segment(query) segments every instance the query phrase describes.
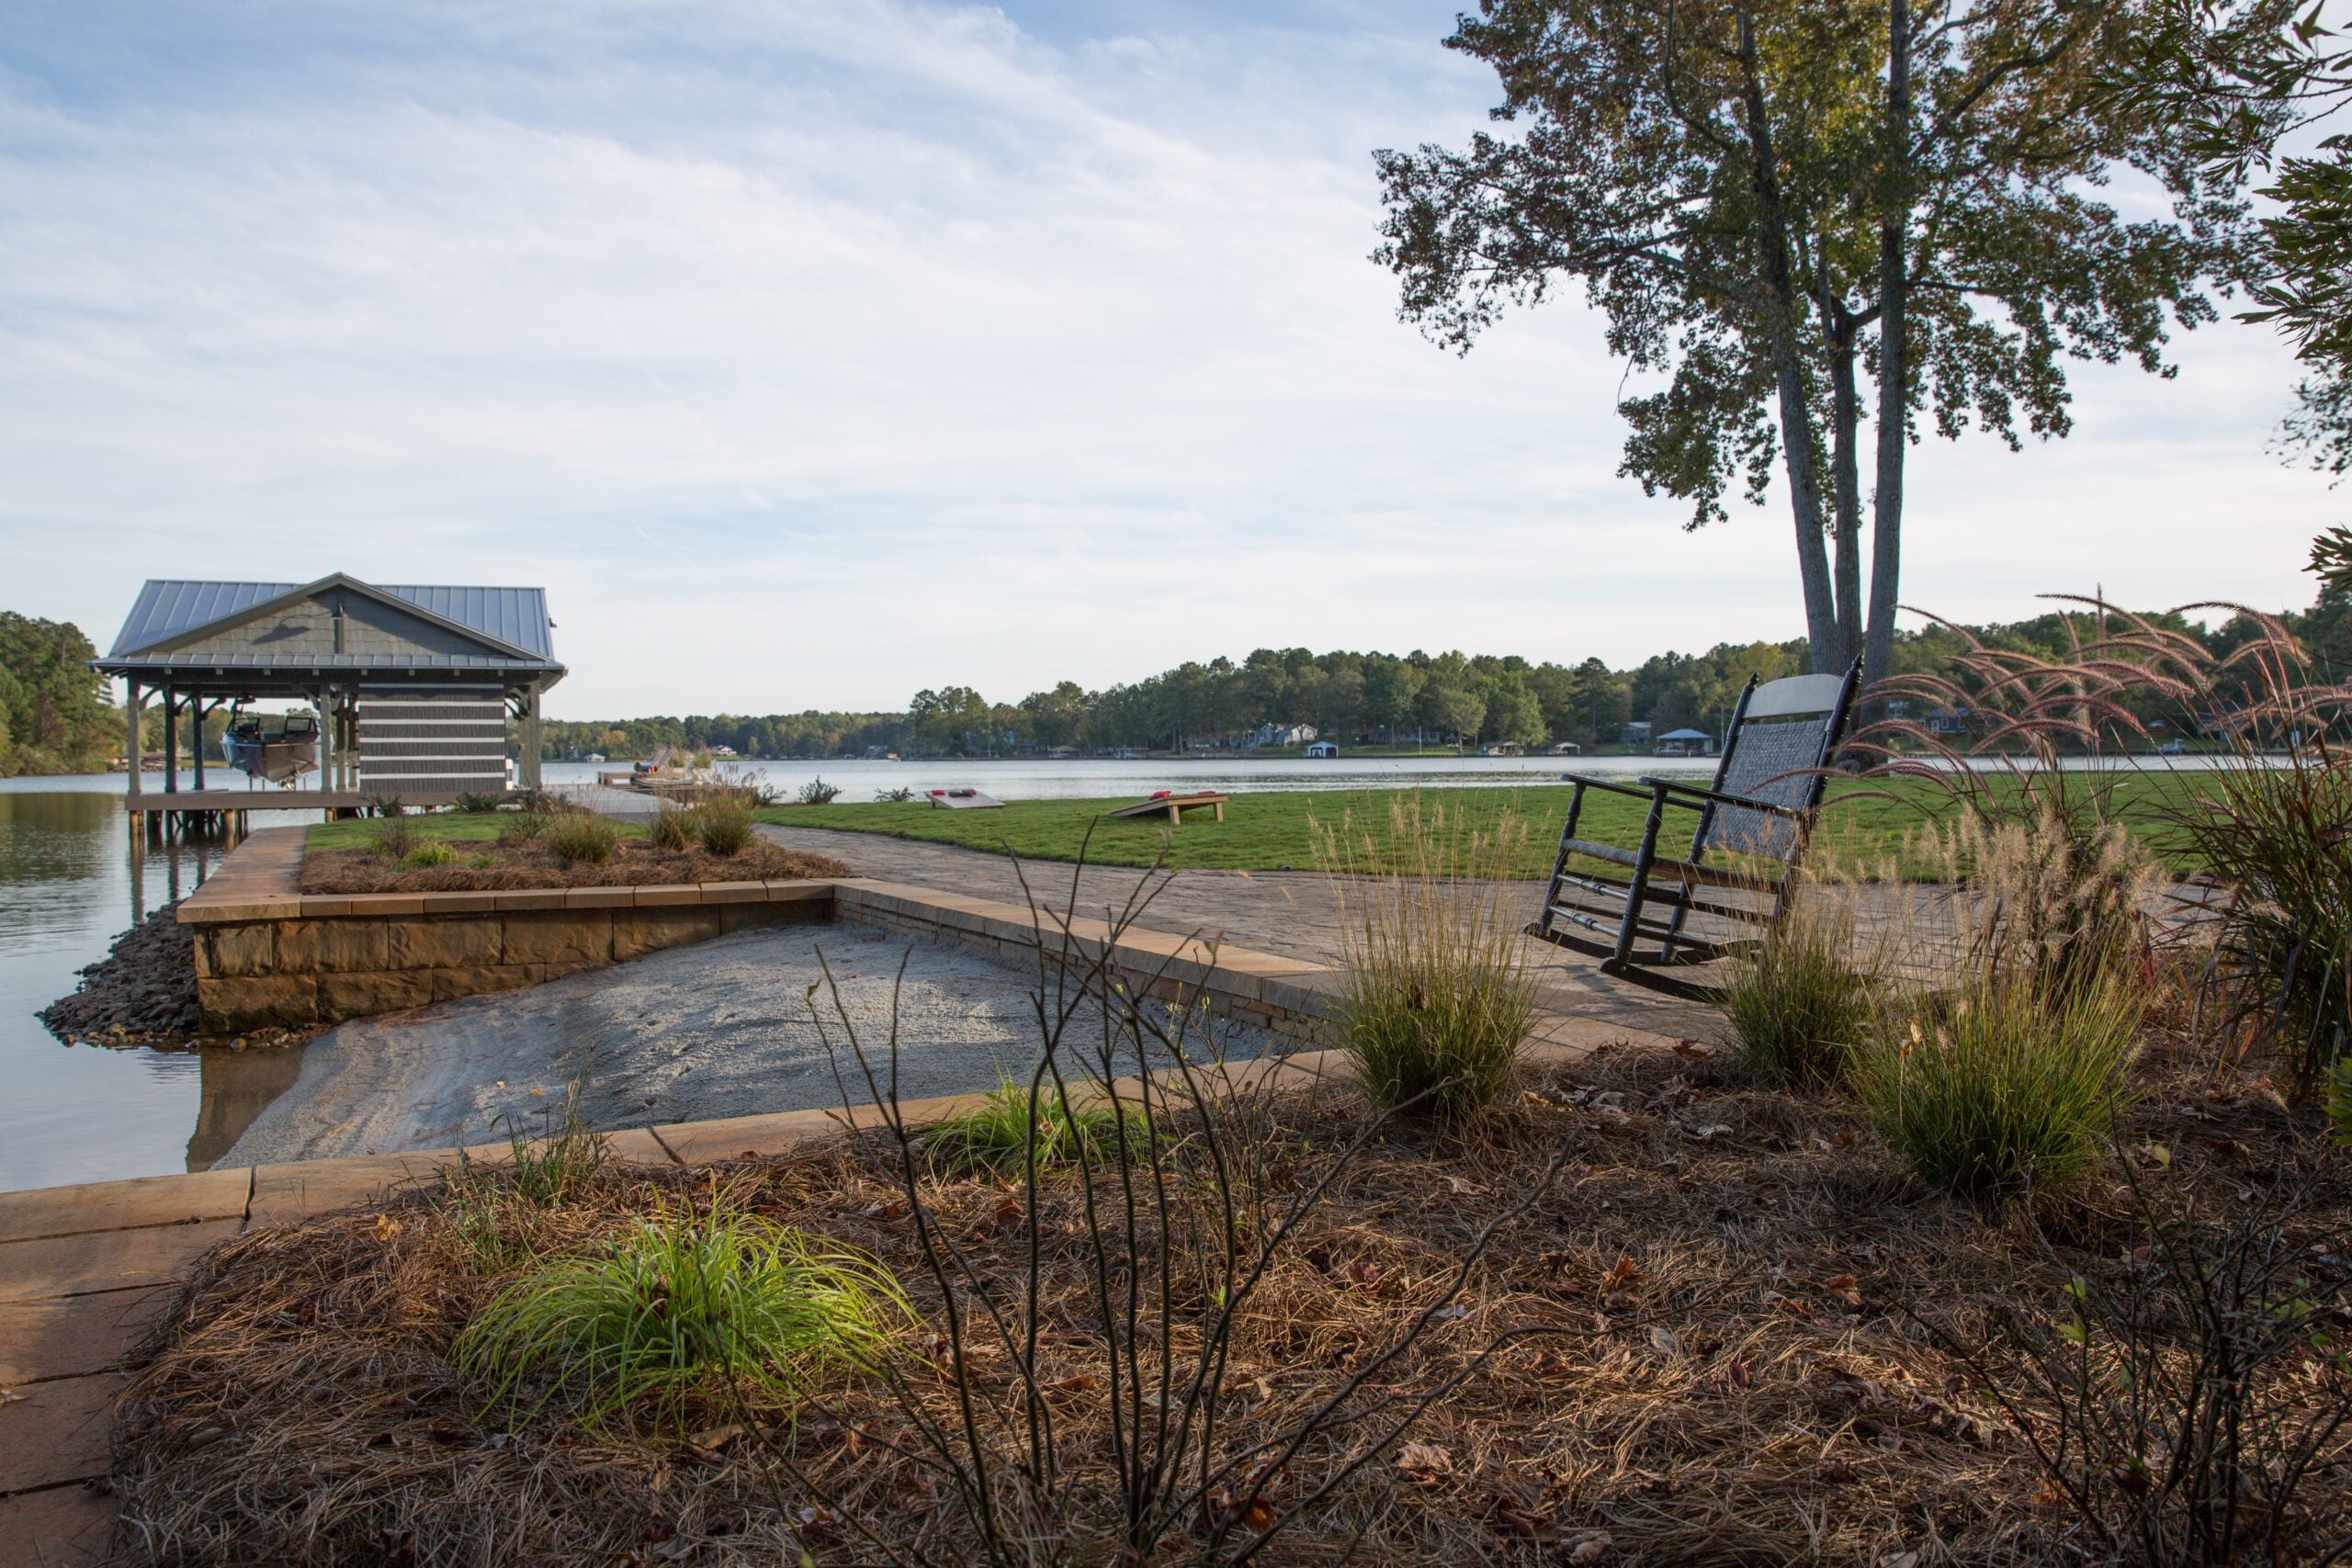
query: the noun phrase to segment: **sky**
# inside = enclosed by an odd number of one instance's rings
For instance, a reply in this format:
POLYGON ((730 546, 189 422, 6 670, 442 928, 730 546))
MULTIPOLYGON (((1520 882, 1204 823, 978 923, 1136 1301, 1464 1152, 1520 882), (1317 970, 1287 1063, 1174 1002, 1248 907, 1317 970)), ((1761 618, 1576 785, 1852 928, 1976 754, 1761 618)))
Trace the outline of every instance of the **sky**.
MULTIPOLYGON (((1482 651, 1626 665, 1657 651, 1803 633, 1785 498, 1688 534, 1683 508, 1618 477, 1624 376, 1574 293, 1507 319, 1458 357, 1396 321, 1395 280, 1368 260, 1381 218, 1372 150, 1466 139, 1498 95, 1491 75, 1441 48, 1455 6, 1416 0, 958 5, 913 0, 503 0, 497 5, 352 0, 14 1, 0 68, 0 608, 79 623, 103 649, 146 576, 543 583, 571 675, 548 699, 553 716, 901 708, 914 689, 958 682, 1003 702, 1069 678, 1094 688, 1257 646, 1482 651)), ((2037 592, 2098 588, 2138 606, 2216 598, 2300 607, 2309 539, 2352 505, 2272 448, 2295 370, 2267 330, 2226 321, 2177 341, 2177 378, 2078 368, 2073 436, 2017 454, 1984 436, 1915 450, 1905 525, 1905 598, 1962 620, 2031 615, 2037 592)))

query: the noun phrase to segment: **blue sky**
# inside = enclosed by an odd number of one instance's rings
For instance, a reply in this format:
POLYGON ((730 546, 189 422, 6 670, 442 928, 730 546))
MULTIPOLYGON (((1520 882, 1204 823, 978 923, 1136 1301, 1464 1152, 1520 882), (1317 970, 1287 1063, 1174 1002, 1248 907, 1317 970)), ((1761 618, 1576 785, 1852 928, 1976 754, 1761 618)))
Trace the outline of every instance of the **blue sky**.
MULTIPOLYGON (((0 529, 11 571, 0 605, 81 622, 103 645, 145 575, 545 582, 573 675, 550 701, 559 716, 900 705, 917 686, 966 682, 1003 701, 1066 677, 1096 686, 1257 645, 1486 650, 1609 660, 1800 631, 1784 502, 1688 536, 1679 509, 1617 478, 1622 373, 1575 302, 1510 318, 1462 360, 1395 321, 1393 282, 1366 260, 1379 220, 1370 149, 1466 136, 1493 97, 1492 81, 1441 49, 1448 4, 694 4, 650 0, 59 6, 17 0, 0 49, 0 529)), ((2114 368, 2078 371, 2075 435, 2016 456, 1986 439, 1917 450, 1905 557, 1908 598, 1969 619, 2030 615, 2035 592, 2093 588, 2147 605, 2216 596, 2300 605, 2309 537, 2346 514, 2345 496, 2267 449, 2294 373, 2266 333, 2229 322, 2179 341, 2177 381, 2114 368)))

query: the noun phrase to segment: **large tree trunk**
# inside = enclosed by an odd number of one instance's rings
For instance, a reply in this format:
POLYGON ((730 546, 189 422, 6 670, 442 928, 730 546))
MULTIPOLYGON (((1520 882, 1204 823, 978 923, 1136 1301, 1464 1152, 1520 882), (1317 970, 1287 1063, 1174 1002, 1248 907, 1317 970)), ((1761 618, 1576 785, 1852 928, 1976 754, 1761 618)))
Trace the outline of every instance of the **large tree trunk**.
POLYGON ((1912 119, 1909 0, 1889 0, 1888 74, 1880 221, 1880 283, 1881 329, 1870 611, 1864 651, 1865 681, 1882 680, 1890 671, 1899 585, 1904 473, 1908 444, 1907 237, 1911 195, 1912 119))
POLYGON ((1744 6, 1736 13, 1739 60, 1743 69, 1746 130, 1750 148, 1751 175, 1758 201, 1758 243, 1764 265, 1769 320, 1762 323, 1773 367, 1785 467, 1789 481, 1812 664, 1815 670, 1837 668, 1839 627, 1825 536, 1822 498, 1816 466, 1818 440, 1807 398, 1795 326, 1804 308, 1796 282, 1752 20, 1744 6))
MULTIPOLYGON (((1832 452, 1834 581, 1840 645, 1829 665, 1843 670, 1861 649, 1864 635, 1860 572, 1860 506, 1858 468, 1858 400, 1853 335, 1850 327, 1830 326, 1830 366, 1832 388, 1832 452)), ((1825 299, 1825 325, 1830 302, 1825 299)))

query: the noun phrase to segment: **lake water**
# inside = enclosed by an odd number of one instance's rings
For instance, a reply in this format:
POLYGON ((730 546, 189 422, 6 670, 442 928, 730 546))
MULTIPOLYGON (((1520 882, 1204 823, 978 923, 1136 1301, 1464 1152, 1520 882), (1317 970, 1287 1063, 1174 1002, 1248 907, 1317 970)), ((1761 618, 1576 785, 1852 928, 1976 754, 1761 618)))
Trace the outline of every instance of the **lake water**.
MULTIPOLYGON (((299 1068, 299 1050, 160 1049, 62 1045, 38 1021, 37 1010, 74 988, 80 968, 103 957, 115 936, 151 910, 193 889, 224 852, 214 842, 156 846, 130 832, 119 800, 127 783, 119 774, 0 780, 0 1190, 203 1168, 227 1146, 299 1068)), ((844 800, 868 799, 877 788, 975 784, 1008 800, 1145 795, 1155 789, 1211 786, 1238 793, 1283 789, 1545 783, 1556 778, 1562 760, 1438 758, 1319 761, 1025 760, 938 763, 851 761, 745 764, 788 795, 817 775, 842 787, 844 800)), ((545 776, 552 785, 594 784, 596 764, 548 763, 545 776)), ((320 820, 315 810, 255 810, 254 829, 320 820)), ((1656 772, 1656 759, 1599 759, 1596 768, 1656 772)), ((208 768, 208 784, 242 786, 243 774, 208 768)), ((160 773, 147 775, 145 789, 162 788, 160 773)), ((300 792, 255 792, 293 800, 300 792)))

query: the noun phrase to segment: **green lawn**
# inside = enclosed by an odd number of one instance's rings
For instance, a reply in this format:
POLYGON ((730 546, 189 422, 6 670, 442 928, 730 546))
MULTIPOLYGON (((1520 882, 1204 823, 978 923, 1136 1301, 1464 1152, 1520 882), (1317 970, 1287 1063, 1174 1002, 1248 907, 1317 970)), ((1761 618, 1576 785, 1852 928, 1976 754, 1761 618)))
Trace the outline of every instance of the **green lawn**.
MULTIPOLYGON (((503 826, 514 820, 514 813, 443 814, 412 814, 401 819, 409 823, 420 842, 495 841, 503 826)), ((356 818, 311 826, 305 841, 306 853, 369 847, 383 820, 356 818)), ((641 837, 644 831, 643 825, 617 820, 615 824, 625 837, 641 837)))
MULTIPOLYGON (((1012 802, 999 809, 953 812, 923 802, 838 804, 819 807, 770 807, 756 814, 762 821, 880 834, 1016 854, 1025 859, 1068 862, 1084 855, 1092 863, 1148 866, 1164 852, 1169 866, 1257 870, 1317 868, 1315 826, 1333 827, 1344 819, 1371 833, 1377 852, 1386 843, 1391 802, 1418 795, 1425 814, 1437 807, 1483 823, 1510 811, 1526 830, 1513 871, 1526 879, 1548 876, 1571 790, 1564 784, 1516 788, 1450 787, 1417 791, 1322 791, 1235 795, 1221 825, 1205 812, 1189 813, 1183 827, 1171 832, 1164 819, 1106 818, 1101 813, 1135 798, 1012 802)), ((1905 837, 1951 805, 1942 792, 1917 781, 1836 786, 1823 818, 1822 838, 1844 861, 1868 866, 1893 860, 1903 875, 1924 875, 1924 868, 1903 853, 1905 837)), ((1596 790, 1589 794, 1578 836, 1631 847, 1639 842, 1647 801, 1596 790)), ((2115 788, 2119 809, 2147 823, 2152 839, 2161 842, 2160 813, 2188 798, 2187 774, 2154 773, 2127 780, 2115 788)), ((1678 826, 1685 848, 1692 819, 1687 812, 1670 812, 1667 838, 1671 842, 1678 826)))

